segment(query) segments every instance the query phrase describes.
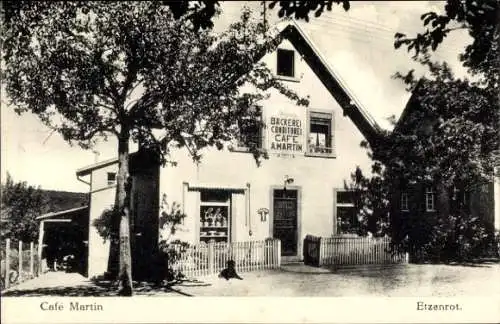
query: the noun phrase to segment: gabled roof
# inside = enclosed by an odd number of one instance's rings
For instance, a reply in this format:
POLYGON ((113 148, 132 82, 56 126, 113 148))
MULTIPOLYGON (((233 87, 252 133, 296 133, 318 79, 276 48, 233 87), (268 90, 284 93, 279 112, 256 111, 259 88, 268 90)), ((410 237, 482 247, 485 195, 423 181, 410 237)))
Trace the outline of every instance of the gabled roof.
POLYGON ((349 116, 356 126, 368 141, 372 143, 376 141, 381 134, 382 130, 375 120, 367 111, 349 88, 346 83, 334 69, 329 64, 313 41, 295 21, 283 23, 284 27, 279 28, 280 34, 290 41, 308 64, 330 93, 340 105, 343 110, 345 115, 349 116))
POLYGON ((401 127, 404 127, 404 124, 407 120, 415 111, 418 107, 418 103, 417 94, 420 89, 425 81, 425 79, 421 77, 413 89, 409 98, 401 114, 394 127, 393 132, 400 130, 401 130, 401 127))
POLYGON ((81 168, 76 171, 76 175, 79 176, 83 176, 87 175, 92 171, 95 169, 103 168, 104 167, 114 164, 118 162, 118 158, 112 158, 114 159, 110 159, 89 165, 81 168))
MULTIPOLYGON (((312 40, 296 22, 292 20, 278 24, 276 37, 282 36, 284 39, 288 39, 292 43, 326 88, 339 104, 345 115, 349 117, 370 144, 374 145, 382 134, 382 130, 375 120, 367 111, 341 77, 328 63, 312 40)), ((77 172, 77 176, 82 176, 88 174, 93 170, 113 164, 118 162, 117 158, 80 168, 77 172)), ((263 58, 266 53, 264 52, 255 58, 258 61, 263 58)))

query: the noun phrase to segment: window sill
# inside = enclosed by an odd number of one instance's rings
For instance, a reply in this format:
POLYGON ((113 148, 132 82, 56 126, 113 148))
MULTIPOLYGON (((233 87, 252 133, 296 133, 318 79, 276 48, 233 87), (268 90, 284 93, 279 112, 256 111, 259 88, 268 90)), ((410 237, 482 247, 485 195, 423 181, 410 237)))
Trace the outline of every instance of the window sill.
POLYGON ((336 158, 336 155, 333 153, 320 153, 306 152, 303 154, 307 157, 316 157, 325 158, 329 158, 331 159, 336 158))
MULTIPOLYGON (((247 153, 251 153, 248 147, 237 146, 235 147, 230 147, 228 150, 231 152, 247 153)), ((264 153, 267 152, 263 149, 257 149, 262 153, 264 153)))
POLYGON ((436 209, 426 209, 426 212, 436 212, 436 209))
POLYGON ((275 78, 278 80, 283 81, 296 82, 296 83, 300 82, 300 79, 296 77, 285 76, 281 75, 275 75, 275 78))
POLYGON ((409 213, 409 209, 402 209, 399 211, 407 213, 408 211, 409 213))

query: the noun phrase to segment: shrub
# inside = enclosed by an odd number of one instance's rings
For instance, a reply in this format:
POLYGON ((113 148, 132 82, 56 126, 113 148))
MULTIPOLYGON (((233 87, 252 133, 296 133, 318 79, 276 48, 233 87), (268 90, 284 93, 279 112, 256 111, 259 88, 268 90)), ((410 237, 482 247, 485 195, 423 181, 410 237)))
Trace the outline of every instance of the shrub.
POLYGON ((487 256, 489 248, 488 247, 494 240, 494 236, 487 231, 484 225, 478 217, 472 217, 466 213, 462 213, 458 215, 450 215, 447 219, 438 218, 437 223, 430 233, 430 238, 428 242, 423 245, 423 252, 426 258, 434 262, 459 262, 468 261, 487 256))
POLYGON ((189 247, 189 243, 182 241, 178 239, 174 239, 175 235, 186 216, 182 211, 180 204, 175 202, 171 205, 168 204, 166 195, 162 195, 161 209, 159 223, 160 231, 159 254, 159 258, 167 261, 159 261, 163 270, 164 278, 169 282, 182 280, 184 276, 181 271, 174 269, 174 265, 178 262, 182 254, 189 247))
POLYGON ((104 241, 111 240, 115 240, 117 244, 120 238, 116 234, 112 232, 112 221, 118 219, 119 219, 119 215, 118 211, 114 205, 113 207, 104 210, 99 217, 93 220, 92 225, 97 229, 98 233, 103 239, 104 241))

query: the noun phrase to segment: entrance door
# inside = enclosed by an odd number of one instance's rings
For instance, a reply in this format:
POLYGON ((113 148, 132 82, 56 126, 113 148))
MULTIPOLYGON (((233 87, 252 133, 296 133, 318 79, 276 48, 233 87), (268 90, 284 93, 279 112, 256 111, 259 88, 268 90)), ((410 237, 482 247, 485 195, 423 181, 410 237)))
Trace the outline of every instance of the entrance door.
POLYGON ((297 255, 298 236, 297 225, 297 212, 298 208, 297 203, 297 190, 286 189, 288 190, 274 190, 273 197, 274 195, 273 212, 273 237, 281 240, 282 256, 293 256, 297 255))

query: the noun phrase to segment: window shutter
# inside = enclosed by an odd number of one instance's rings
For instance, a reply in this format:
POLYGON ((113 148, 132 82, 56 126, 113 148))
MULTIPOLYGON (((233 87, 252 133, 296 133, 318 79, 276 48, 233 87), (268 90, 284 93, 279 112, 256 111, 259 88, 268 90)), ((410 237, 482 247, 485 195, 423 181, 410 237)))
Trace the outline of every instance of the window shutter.
POLYGON ((268 130, 269 125, 267 123, 265 117, 263 113, 261 113, 261 119, 264 123, 265 124, 261 127, 260 128, 260 138, 261 144, 260 148, 264 150, 268 150, 269 148, 267 147, 266 138, 266 134, 268 130))
POLYGON ((336 157, 336 151, 335 134, 336 129, 335 127, 335 123, 334 112, 332 111, 330 115, 331 123, 331 139, 332 155, 336 157))

